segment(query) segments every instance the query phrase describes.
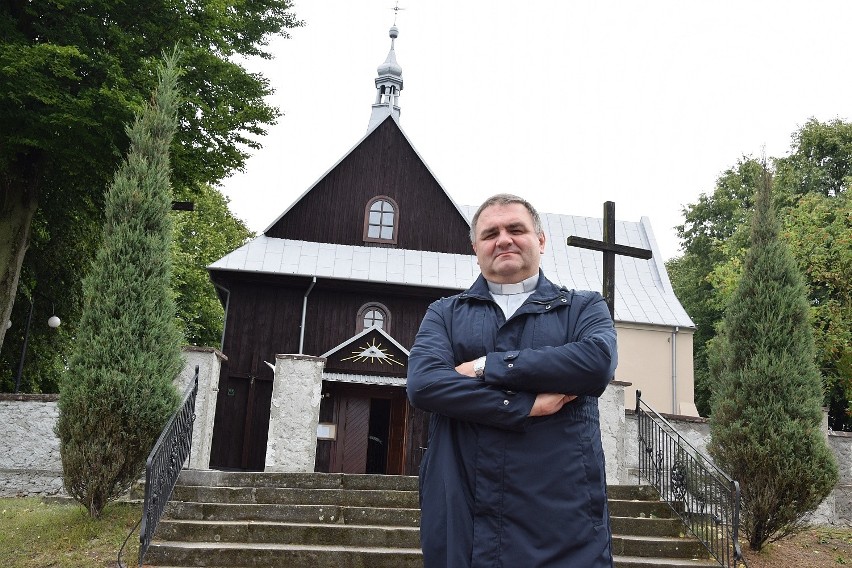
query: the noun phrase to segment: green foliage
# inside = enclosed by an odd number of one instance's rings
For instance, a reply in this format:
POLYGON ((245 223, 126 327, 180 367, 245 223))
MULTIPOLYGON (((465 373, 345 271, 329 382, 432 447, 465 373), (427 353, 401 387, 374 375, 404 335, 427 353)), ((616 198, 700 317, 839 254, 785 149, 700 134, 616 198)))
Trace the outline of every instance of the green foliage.
MULTIPOLYGON (((185 94, 171 156, 173 186, 180 192, 192 192, 202 184, 215 184, 243 166, 251 150, 260 147, 258 139, 280 114, 266 102, 272 90, 266 78, 246 71, 238 62, 241 56, 270 57, 266 50, 271 35, 287 36, 286 29, 302 25, 291 12, 292 0, 255 0, 224 3, 156 0, 139 2, 64 0, 13 0, 0 4, 0 162, 0 191, 19 196, 36 210, 43 234, 33 237, 21 274, 31 280, 21 287, 22 294, 37 289, 35 295, 69 308, 68 316, 60 315, 72 338, 77 321, 81 271, 71 264, 89 265, 100 234, 89 229, 103 223, 103 193, 129 144, 124 127, 144 104, 156 83, 156 62, 163 51, 182 44, 185 73, 182 83, 185 94), (62 242, 70 262, 48 263, 31 260, 33 256, 48 255, 54 243, 62 242), (73 218, 73 232, 86 235, 75 249, 73 240, 62 235, 65 217, 73 218), (49 283, 70 279, 74 283, 56 292, 49 283)), ((17 363, 23 331, 9 329, 17 345, 0 355, 0 380, 5 380, 17 363)), ((29 222, 16 212, 18 230, 13 239, 4 239, 0 230, 0 255, 23 245, 30 233, 29 222)), ((0 278, 0 315, 10 310, 17 290, 11 279, 0 278)), ((33 380, 31 390, 49 390, 52 378, 39 383, 40 367, 25 374, 33 380)), ((4 344, 5 327, 0 328, 0 346, 4 344)), ((60 357, 67 357, 67 345, 62 345, 60 357)), ((17 309, 12 323, 21 321, 17 309)), ((40 326, 32 331, 47 333, 40 326)))
POLYGON ((170 213, 172 198, 169 183, 169 146, 177 126, 176 113, 179 102, 177 90, 177 55, 167 58, 152 103, 144 107, 128 131, 131 147, 106 194, 106 219, 104 237, 91 270, 83 281, 84 307, 70 366, 61 383, 57 425, 66 491, 97 517, 108 502, 120 495, 139 476, 147 455, 177 403, 177 394, 171 382, 181 368, 180 335, 175 323, 175 307, 170 288, 172 227, 170 213))
MULTIPOLYGON (((848 361, 852 360, 852 300, 848 286, 852 251, 848 190, 852 167, 852 125, 839 121, 824 123, 812 120, 794 134, 791 154, 774 160, 773 200, 783 225, 781 237, 788 244, 807 285, 819 367, 824 377, 825 403, 829 408, 830 426, 836 430, 852 430, 852 408, 846 408, 852 398, 852 375, 848 361)), ((759 184, 761 164, 746 158, 720 176, 713 193, 684 209, 685 224, 678 228, 685 254, 668 262, 674 289, 697 325, 695 340, 695 358, 696 404, 703 416, 710 412, 709 398, 713 388, 708 347, 716 336, 723 309, 740 279, 746 252, 754 190, 759 184)))
POLYGON ((8 330, 0 352, 0 392, 12 392, 22 349, 30 300, 34 301, 34 308, 21 384, 21 391, 33 393, 58 393, 60 376, 65 370, 82 309, 82 289, 81 276, 88 270, 100 239, 103 224, 94 221, 101 216, 94 211, 94 204, 78 202, 77 207, 70 209, 63 215, 49 216, 50 210, 45 208, 37 210, 33 224, 28 254, 21 271, 18 298, 11 315, 12 326, 8 330), (61 318, 61 326, 55 330, 47 326, 47 321, 53 314, 61 318))
POLYGON ((847 190, 833 198, 820 193, 805 194, 788 210, 784 220, 784 236, 798 261, 799 270, 805 275, 809 285, 809 295, 817 353, 817 363, 825 379, 831 416, 841 418, 832 421, 832 426, 843 426, 842 418, 852 416, 852 369, 849 364, 852 360, 852 262, 852 200, 847 190))
MULTIPOLYGON (((684 245, 684 256, 668 261, 667 267, 675 292, 696 324, 697 329, 694 337, 695 399, 699 412, 706 417, 710 411, 709 401, 712 390, 712 380, 708 371, 707 342, 715 336, 715 325, 721 319, 727 297, 719 290, 719 282, 710 278, 715 268, 729 257, 732 238, 749 217, 749 211, 756 185, 762 172, 762 167, 756 160, 743 158, 735 167, 724 172, 718 180, 713 194, 700 196, 698 203, 691 205, 683 210, 685 222, 677 228, 678 234, 684 245)), ((738 237, 733 243, 742 242, 738 237)))
POLYGON ((186 341, 191 345, 219 346, 224 325, 224 311, 216 291, 207 273, 206 267, 241 245, 254 236, 240 219, 233 217, 228 208, 228 200, 216 189, 207 185, 199 186, 193 197, 196 209, 192 212, 174 212, 175 239, 173 249, 174 265, 172 289, 175 293, 178 308, 177 315, 186 341))
POLYGON ((849 181, 852 174, 852 123, 846 123, 838 119, 825 123, 812 119, 793 135, 792 151, 790 156, 776 161, 777 185, 792 196, 799 196, 811 193, 816 193, 828 197, 836 197, 849 187, 849 181))
POLYGON ((760 550, 765 543, 782 537, 797 529, 803 515, 814 510, 838 480, 837 465, 822 432, 822 390, 820 373, 814 362, 814 343, 805 284, 787 247, 779 235, 779 223, 772 208, 771 182, 767 171, 765 181, 758 193, 750 240, 742 275, 726 309, 720 335, 714 340, 714 390, 712 398, 711 441, 708 448, 716 463, 741 483, 742 495, 743 529, 753 550, 760 550))

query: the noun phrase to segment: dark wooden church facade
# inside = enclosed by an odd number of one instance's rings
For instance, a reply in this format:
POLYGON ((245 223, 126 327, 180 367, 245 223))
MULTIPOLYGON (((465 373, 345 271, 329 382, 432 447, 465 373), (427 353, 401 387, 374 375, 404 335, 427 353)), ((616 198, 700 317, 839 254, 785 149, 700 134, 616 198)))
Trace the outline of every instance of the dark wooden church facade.
POLYGON ((269 245, 253 270, 228 268, 227 257, 209 268, 226 310, 226 325, 222 348, 228 359, 221 370, 210 467, 225 469, 263 470, 273 377, 275 354, 298 353, 327 357, 319 422, 335 427, 335 438, 318 440, 316 470, 326 472, 416 474, 426 438, 426 415, 408 405, 404 384, 408 353, 428 304, 440 297, 458 293, 458 286, 445 288, 364 277, 370 270, 364 254, 330 261, 337 264, 333 276, 311 274, 311 270, 274 270, 279 258, 295 248, 315 257, 368 247, 472 255, 466 220, 420 158, 392 115, 388 116, 266 230, 260 240, 269 245))

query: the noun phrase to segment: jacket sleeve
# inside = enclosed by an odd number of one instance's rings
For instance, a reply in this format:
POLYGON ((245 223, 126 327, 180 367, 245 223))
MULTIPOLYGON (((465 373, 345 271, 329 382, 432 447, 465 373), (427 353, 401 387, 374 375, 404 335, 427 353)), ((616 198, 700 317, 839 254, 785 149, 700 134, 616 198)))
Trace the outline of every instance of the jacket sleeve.
POLYGON ((576 395, 600 396, 612 378, 617 364, 616 332, 605 301, 598 292, 576 296, 570 307, 568 325, 571 330, 571 341, 563 345, 489 353, 486 357, 484 380, 486 384, 512 390, 521 390, 534 393, 560 393, 576 395))
POLYGON ((486 383, 480 379, 466 376, 455 371, 454 357, 449 333, 440 307, 443 301, 438 301, 429 307, 417 335, 408 359, 407 393, 411 404, 420 409, 444 415, 454 419, 483 424, 503 429, 523 431, 535 399, 535 395, 527 392, 509 392, 500 386, 486 383))

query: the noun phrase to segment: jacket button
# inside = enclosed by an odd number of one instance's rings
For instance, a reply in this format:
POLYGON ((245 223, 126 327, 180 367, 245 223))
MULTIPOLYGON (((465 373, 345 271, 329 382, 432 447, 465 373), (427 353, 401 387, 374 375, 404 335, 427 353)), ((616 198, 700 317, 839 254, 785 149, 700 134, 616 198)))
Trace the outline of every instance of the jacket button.
POLYGON ((509 401, 508 400, 504 400, 503 403, 505 405, 509 405, 509 401))
POLYGON ((566 298, 562 298, 561 300, 564 304, 565 302, 566 304, 567 300, 566 298))
POLYGON ((549 310, 551 307, 551 305, 546 305, 545 308, 547 310, 549 310))
POLYGON ((508 365, 509 368, 512 368, 513 366, 512 362, 511 364, 510 362, 508 365))

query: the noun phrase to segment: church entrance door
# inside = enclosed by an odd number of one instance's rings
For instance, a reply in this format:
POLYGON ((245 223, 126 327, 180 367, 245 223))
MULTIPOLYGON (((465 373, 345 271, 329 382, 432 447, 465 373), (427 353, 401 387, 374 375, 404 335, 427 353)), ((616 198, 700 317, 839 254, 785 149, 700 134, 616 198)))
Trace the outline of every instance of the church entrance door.
POLYGON ((324 398, 320 413, 320 421, 336 423, 338 436, 332 441, 319 440, 317 451, 317 471, 323 471, 357 474, 403 474, 405 459, 405 437, 408 406, 404 388, 395 387, 381 387, 365 385, 355 385, 327 382, 324 386, 324 398))

